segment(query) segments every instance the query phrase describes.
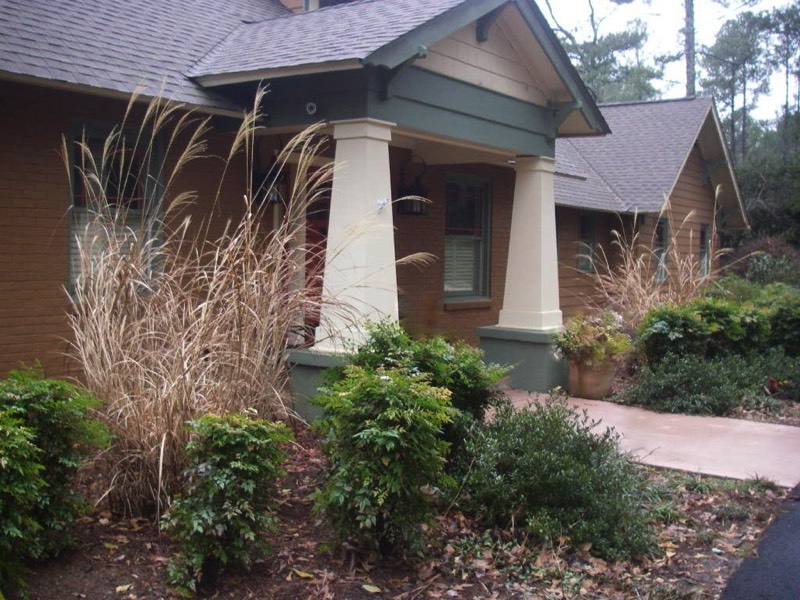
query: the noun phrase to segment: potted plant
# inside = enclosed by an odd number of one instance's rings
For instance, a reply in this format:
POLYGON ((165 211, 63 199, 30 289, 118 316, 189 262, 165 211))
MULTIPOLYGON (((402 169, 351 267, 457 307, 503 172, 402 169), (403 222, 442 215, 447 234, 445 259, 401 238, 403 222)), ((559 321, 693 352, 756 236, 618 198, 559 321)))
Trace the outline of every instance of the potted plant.
POLYGON ((605 311, 595 315, 582 315, 571 318, 563 330, 557 333, 554 339, 554 343, 559 353, 569 361, 567 389, 573 396, 592 399, 604 398, 610 394, 617 366, 632 344, 631 338, 621 330, 620 317, 609 311, 605 311))

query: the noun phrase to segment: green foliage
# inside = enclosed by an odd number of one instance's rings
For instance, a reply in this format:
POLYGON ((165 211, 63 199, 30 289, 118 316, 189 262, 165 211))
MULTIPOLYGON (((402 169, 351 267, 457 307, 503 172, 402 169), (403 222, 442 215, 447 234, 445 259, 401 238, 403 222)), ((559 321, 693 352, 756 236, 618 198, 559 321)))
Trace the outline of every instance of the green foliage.
POLYGON ((732 378, 730 369, 744 368, 748 365, 746 359, 737 355, 724 358, 711 360, 698 360, 698 357, 690 354, 682 355, 669 354, 653 365, 645 365, 639 373, 634 381, 622 394, 622 399, 626 402, 664 412, 709 415, 725 415, 740 405, 743 391, 732 378))
POLYGON ((193 592, 201 581, 215 578, 228 564, 248 566, 256 559, 266 555, 271 550, 264 534, 274 530, 277 520, 273 511, 274 487, 279 477, 283 475, 282 465, 284 454, 279 445, 291 441, 292 435, 283 424, 251 419, 240 415, 215 416, 206 414, 190 424, 192 438, 186 448, 190 466, 186 471, 187 482, 185 493, 176 498, 163 520, 163 528, 171 532, 181 551, 169 566, 170 582, 193 592))
POLYGON ((647 513, 640 507, 646 491, 644 480, 626 456, 618 450, 618 435, 610 430, 600 433, 593 432, 594 423, 585 413, 579 413, 561 401, 556 401, 517 412, 509 405, 499 408, 493 420, 477 430, 467 443, 470 466, 465 475, 467 496, 464 505, 484 518, 488 524, 504 527, 515 526, 538 537, 555 542, 562 536, 568 536, 572 545, 578 547, 588 543, 593 553, 612 559, 643 555, 651 548, 652 536, 647 513))
POLYGON ((330 516, 339 536, 369 550, 378 549, 384 555, 399 549, 414 548, 419 540, 420 525, 429 519, 432 511, 430 494, 442 476, 447 445, 441 436, 441 430, 451 419, 455 411, 451 408, 447 389, 429 386, 424 376, 414 376, 403 370, 349 366, 344 370, 344 378, 325 389, 312 401, 324 409, 324 418, 318 426, 327 433, 323 448, 330 459, 330 470, 325 488, 317 493, 317 510, 330 516))
POLYGON ((669 354, 690 354, 697 357, 711 358, 731 353, 745 353, 758 350, 766 346, 769 338, 769 317, 767 312, 757 307, 714 298, 701 298, 684 305, 668 305, 657 307, 646 314, 637 331, 637 341, 648 363, 653 366, 669 354))
POLYGON ((42 474, 42 451, 32 443, 36 433, 30 428, 24 426, 21 420, 12 417, 9 411, 0 410, 0 598, 4 591, 24 589, 23 564, 28 544, 39 537, 42 526, 32 515, 46 486, 42 474))
POLYGON ((6 380, 0 382, 0 409, 21 422, 32 433, 31 442, 42 452, 39 459, 43 467, 40 475, 44 484, 29 515, 38 525, 35 534, 26 539, 24 555, 33 559, 55 555, 70 543, 70 527, 83 508, 83 501, 74 487, 79 468, 95 448, 102 447, 107 441, 107 433, 100 423, 89 416, 99 402, 82 389, 63 381, 46 379, 38 369, 12 371, 6 380))
POLYGON ((800 292, 792 294, 787 294, 770 302, 771 311, 770 318, 770 344, 777 347, 782 347, 789 356, 800 356, 800 292))
POLYGON ((603 312, 598 315, 592 316, 583 315, 571 318, 563 329, 555 335, 554 342, 560 353, 570 360, 591 366, 601 366, 618 360, 631 348, 631 338, 621 330, 621 325, 615 315, 610 312, 603 312))

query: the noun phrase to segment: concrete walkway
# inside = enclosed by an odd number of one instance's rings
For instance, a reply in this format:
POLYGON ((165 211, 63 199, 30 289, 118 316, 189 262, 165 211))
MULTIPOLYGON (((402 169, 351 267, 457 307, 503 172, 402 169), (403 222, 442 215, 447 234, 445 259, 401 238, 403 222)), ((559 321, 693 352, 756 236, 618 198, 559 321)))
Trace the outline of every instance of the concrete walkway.
MULTIPOLYGON (((573 399, 569 402, 578 408, 586 409, 591 419, 603 421, 598 427, 613 427, 621 436, 621 449, 633 454, 639 462, 656 466, 737 479, 764 477, 784 487, 793 487, 800 483, 800 428, 782 425, 769 424, 726 418, 663 414, 609 402, 573 399)), ((507 392, 514 406, 522 407, 537 401, 537 395, 522 391, 511 390, 507 392)))

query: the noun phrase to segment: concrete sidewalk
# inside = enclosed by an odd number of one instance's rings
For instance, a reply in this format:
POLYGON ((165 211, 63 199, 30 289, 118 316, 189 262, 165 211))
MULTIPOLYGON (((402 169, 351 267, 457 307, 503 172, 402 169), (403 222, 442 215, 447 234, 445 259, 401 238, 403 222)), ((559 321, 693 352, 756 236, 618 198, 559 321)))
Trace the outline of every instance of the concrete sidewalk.
MULTIPOLYGON (((621 436, 621 449, 633 454, 639 462, 651 465, 737 479, 764 477, 784 487, 793 487, 800 482, 800 427, 760 423, 728 418, 691 416, 657 413, 609 402, 573 399, 569 402, 578 408, 586 409, 591 419, 603 421, 600 427, 613 427, 621 436)), ((537 401, 538 395, 510 389, 507 393, 515 406, 521 407, 537 401)))

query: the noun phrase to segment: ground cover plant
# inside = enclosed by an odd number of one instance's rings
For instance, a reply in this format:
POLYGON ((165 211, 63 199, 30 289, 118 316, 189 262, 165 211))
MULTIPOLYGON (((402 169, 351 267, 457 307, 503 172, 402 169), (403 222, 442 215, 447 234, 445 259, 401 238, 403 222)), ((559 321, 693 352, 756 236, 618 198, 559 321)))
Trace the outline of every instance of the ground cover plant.
MULTIPOLYGON (((653 490, 645 499, 645 507, 653 516, 656 543, 652 554, 639 561, 609 561, 557 542, 552 546, 504 529, 490 529, 456 509, 445 506, 431 524, 426 559, 401 563, 395 560, 371 561, 338 549, 336 533, 323 517, 310 517, 311 493, 323 483, 327 461, 316 437, 298 428, 296 443, 287 447, 286 474, 277 485, 278 530, 268 537, 274 552, 264 560, 256 560, 248 572, 229 571, 207 593, 221 598, 293 600, 395 598, 404 600, 434 598, 516 600, 526 598, 602 598, 606 599, 677 598, 716 598, 742 558, 752 554, 759 536, 788 493, 763 481, 735 482, 647 468, 641 470, 653 490)), ((121 518, 100 510, 77 524, 78 547, 63 554, 59 560, 32 564, 30 600, 110 597, 145 600, 180 597, 167 585, 168 561, 178 549, 150 520, 121 518)))

